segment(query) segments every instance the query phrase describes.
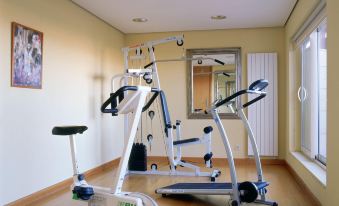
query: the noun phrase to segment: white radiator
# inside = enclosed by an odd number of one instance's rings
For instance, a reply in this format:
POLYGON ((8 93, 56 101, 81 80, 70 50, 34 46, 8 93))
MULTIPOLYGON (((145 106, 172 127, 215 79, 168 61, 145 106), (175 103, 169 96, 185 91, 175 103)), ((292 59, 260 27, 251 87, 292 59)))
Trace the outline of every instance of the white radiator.
MULTIPOLYGON (((269 81, 269 86, 264 90, 267 92, 267 96, 260 101, 248 107, 248 119, 254 133, 255 138, 257 142, 259 153, 262 156, 278 156, 278 106, 277 91, 278 87, 277 76, 277 53, 249 53, 247 58, 248 72, 248 86, 256 80, 261 79, 265 79, 269 81)), ((253 155, 251 144, 248 144, 248 154, 253 155)), ((248 95, 249 101, 255 97, 252 95, 248 95)))

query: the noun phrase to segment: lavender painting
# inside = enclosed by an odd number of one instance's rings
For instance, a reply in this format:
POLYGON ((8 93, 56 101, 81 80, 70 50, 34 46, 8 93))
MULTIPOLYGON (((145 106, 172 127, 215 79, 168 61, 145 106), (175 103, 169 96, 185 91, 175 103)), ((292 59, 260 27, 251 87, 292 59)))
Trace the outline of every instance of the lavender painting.
POLYGON ((12 71, 11 85, 14 87, 19 87, 41 89, 42 85, 42 57, 43 39, 43 33, 14 22, 12 24, 12 71))

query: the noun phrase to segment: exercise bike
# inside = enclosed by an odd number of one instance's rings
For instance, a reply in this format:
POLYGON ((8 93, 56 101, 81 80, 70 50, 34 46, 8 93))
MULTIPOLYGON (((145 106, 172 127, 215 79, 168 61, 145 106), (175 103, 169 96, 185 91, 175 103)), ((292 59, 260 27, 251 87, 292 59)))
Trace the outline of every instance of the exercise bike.
POLYGON ((247 107, 262 99, 266 96, 266 92, 262 91, 268 86, 268 81, 263 79, 253 82, 248 89, 239 91, 228 97, 220 101, 214 103, 209 111, 205 113, 211 113, 221 135, 226 152, 231 176, 231 182, 219 183, 179 183, 161 188, 156 189, 156 193, 165 196, 169 194, 182 194, 205 195, 230 195, 231 197, 230 206, 239 206, 242 202, 251 203, 253 202, 266 205, 277 206, 277 202, 267 201, 266 198, 266 194, 269 183, 264 181, 260 159, 256 142, 251 128, 243 110, 247 107), (247 130, 250 143, 252 146, 256 165, 257 177, 258 178, 256 182, 247 181, 239 183, 237 179, 233 156, 230 144, 228 138, 217 111, 217 108, 223 105, 226 105, 230 107, 232 111, 237 112, 241 119, 247 130), (236 105, 234 110, 232 102, 241 96, 247 94, 252 94, 257 95, 257 97, 242 105, 236 105))
POLYGON ((79 172, 76 153, 76 146, 74 136, 77 134, 81 134, 87 130, 87 126, 64 126, 54 127, 52 131, 52 135, 69 135, 73 167, 73 180, 72 191, 74 200, 80 200, 88 202, 88 206, 157 206, 157 203, 150 197, 142 193, 132 192, 123 192, 122 188, 125 176, 133 142, 136 135, 137 128, 141 115, 142 111, 148 105, 152 104, 153 98, 144 106, 146 100, 146 96, 150 93, 153 93, 154 97, 158 95, 159 91, 150 87, 140 86, 124 86, 119 89, 107 99, 100 109, 105 113, 109 113, 115 116, 119 114, 125 114, 132 113, 132 123, 129 131, 125 137, 127 141, 125 145, 115 179, 114 188, 107 188, 90 185, 86 181, 84 175, 79 172), (106 107, 111 104, 111 109, 106 107))

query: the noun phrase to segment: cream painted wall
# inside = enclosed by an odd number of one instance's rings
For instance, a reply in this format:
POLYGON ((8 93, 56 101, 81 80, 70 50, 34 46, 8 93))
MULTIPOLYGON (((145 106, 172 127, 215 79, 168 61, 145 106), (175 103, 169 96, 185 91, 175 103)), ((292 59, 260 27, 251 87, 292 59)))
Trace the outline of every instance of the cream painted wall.
MULTIPOLYGON (((326 188, 322 185, 287 151, 286 159, 290 165, 294 168, 313 193, 320 201, 325 206, 333 206, 338 205, 338 201, 337 194, 339 182, 339 172, 338 158, 339 154, 338 150, 339 140, 338 138, 339 130, 337 122, 339 114, 339 98, 337 94, 337 90, 339 87, 338 75, 339 75, 338 69, 339 61, 337 53, 337 49, 339 48, 339 29, 338 25, 339 13, 339 2, 336 0, 327 0, 328 32, 328 95, 328 100, 327 111, 328 109, 327 130, 328 135, 327 144, 327 183, 326 188)), ((287 48, 289 48, 289 39, 307 15, 316 4, 316 0, 308 1, 310 0, 300 0, 298 5, 290 21, 286 28, 286 40, 287 48)), ((289 85, 291 85, 288 91, 291 98, 296 91, 293 82, 293 70, 298 68, 293 68, 291 64, 289 67, 290 77, 289 85)), ((289 118, 286 120, 290 122, 288 130, 290 135, 293 136, 295 128, 291 127, 293 123, 293 110, 289 112, 289 118)), ((293 105, 294 100, 290 98, 287 100, 291 108, 295 108, 293 105)), ((290 148, 289 141, 287 141, 286 148, 290 148)), ((289 62, 288 57, 286 62, 289 62)))
MULTIPOLYGON (((284 105, 286 105, 285 110, 287 114, 286 123, 286 156, 285 158, 289 165, 293 168, 306 184, 312 192, 319 200, 324 205, 326 201, 326 187, 305 168, 290 152, 300 148, 300 143, 299 139, 300 135, 300 117, 299 119, 300 105, 297 96, 297 91, 300 85, 300 64, 299 60, 300 56, 300 52, 296 50, 291 42, 291 38, 296 32, 320 0, 299 0, 299 1, 285 28, 286 33, 285 37, 286 49, 286 63, 287 67, 286 74, 287 78, 283 81, 286 86, 287 97, 285 100, 284 105)), ((329 41, 327 45, 331 45, 329 41)), ((327 54, 331 54, 330 50, 327 54)), ((328 74, 328 78, 332 75, 328 74)), ((329 106, 327 111, 330 111, 329 106)), ((331 111, 327 114, 333 113, 331 111)))
POLYGON ((339 140, 338 136, 339 132, 338 122, 339 112, 339 98, 338 94, 339 82, 338 80, 339 72, 338 68, 339 64, 338 52, 339 44, 339 28, 338 24, 339 16, 339 0, 328 0, 328 44, 328 112, 328 117, 327 121, 328 123, 327 162, 327 183, 326 200, 324 205, 329 206, 333 206, 338 205, 338 196, 339 174, 339 166, 338 162, 339 152, 339 140))
POLYGON ((108 115, 103 117, 100 112, 101 101, 109 95, 109 80, 112 75, 122 71, 122 58, 121 49, 124 45, 124 34, 109 26, 67 0, 32 0, 28 1, 14 0, 0 0, 0 135, 0 205, 13 201, 64 180, 72 175, 70 152, 68 137, 51 136, 51 130, 54 125, 68 125, 85 124, 90 129, 78 138, 78 148, 80 167, 81 171, 90 169, 120 156, 122 149, 122 118, 113 118, 108 115), (10 87, 10 60, 11 24, 12 20, 44 32, 43 65, 43 86, 42 90, 23 89, 10 87))
MULTIPOLYGON (((202 31, 162 33, 140 34, 128 34, 125 42, 129 45, 166 37, 183 33, 185 36, 185 49, 198 48, 242 47, 242 86, 245 87, 247 82, 247 74, 246 70, 247 64, 247 53, 254 52, 278 52, 278 57, 279 77, 284 78, 285 62, 285 35, 284 28, 263 28, 259 29, 220 30, 210 31, 202 31)), ((182 120, 184 138, 202 135, 202 131, 203 127, 210 125, 214 126, 213 143, 213 152, 216 157, 225 157, 225 152, 223 145, 216 127, 212 120, 191 120, 187 119, 186 102, 186 62, 173 62, 169 63, 159 63, 158 66, 162 89, 165 91, 173 123, 177 119, 182 120)), ((235 157, 242 158, 247 156, 247 138, 245 130, 240 120, 223 120, 223 123, 228 133, 235 157), (236 145, 240 145, 240 150, 236 152, 236 145)), ((184 51, 181 47, 177 47, 175 43, 157 46, 155 52, 157 59, 164 59, 180 57, 184 51)), ((283 158, 285 154, 284 126, 285 128, 285 110, 279 108, 279 158, 283 158)), ((149 155, 164 155, 164 146, 160 133, 155 132, 155 139, 152 148, 152 153, 149 155)), ((197 149, 184 150, 184 155, 202 157, 203 153, 203 148, 197 146, 197 149)), ((279 99, 282 100, 286 98, 285 93, 284 81, 279 81, 279 99)))

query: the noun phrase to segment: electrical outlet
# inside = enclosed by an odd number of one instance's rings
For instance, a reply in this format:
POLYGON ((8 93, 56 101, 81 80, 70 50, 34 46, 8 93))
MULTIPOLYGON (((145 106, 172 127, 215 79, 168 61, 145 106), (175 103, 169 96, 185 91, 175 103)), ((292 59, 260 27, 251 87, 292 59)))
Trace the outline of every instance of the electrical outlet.
POLYGON ((237 144, 235 150, 235 151, 239 152, 240 150, 240 146, 241 145, 237 144))

